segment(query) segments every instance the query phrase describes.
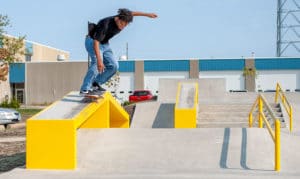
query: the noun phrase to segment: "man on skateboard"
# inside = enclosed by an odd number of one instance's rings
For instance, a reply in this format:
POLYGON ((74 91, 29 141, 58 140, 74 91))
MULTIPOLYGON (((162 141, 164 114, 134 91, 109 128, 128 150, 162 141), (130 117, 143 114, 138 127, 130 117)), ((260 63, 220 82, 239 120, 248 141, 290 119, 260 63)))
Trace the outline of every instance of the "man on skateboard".
POLYGON ((85 47, 88 53, 91 58, 91 62, 82 84, 80 91, 80 95, 96 95, 106 90, 100 86, 108 81, 116 72, 118 68, 118 61, 114 59, 112 50, 109 46, 109 40, 123 29, 130 23, 132 22, 134 16, 143 16, 156 19, 157 15, 153 13, 136 12, 125 9, 119 9, 117 15, 108 17, 100 20, 97 24, 92 24, 89 28, 89 33, 85 41, 85 47))

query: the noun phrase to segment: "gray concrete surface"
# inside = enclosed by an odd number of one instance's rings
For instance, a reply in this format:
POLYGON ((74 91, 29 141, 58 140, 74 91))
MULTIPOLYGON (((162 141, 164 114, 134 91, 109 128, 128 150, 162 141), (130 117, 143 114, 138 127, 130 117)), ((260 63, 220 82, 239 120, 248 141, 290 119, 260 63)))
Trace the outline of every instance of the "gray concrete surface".
POLYGON ((47 109, 34 117, 33 119, 71 119, 74 117, 86 107, 89 103, 86 101, 85 101, 83 96, 80 96, 78 91, 73 91, 66 95, 60 100, 56 102, 47 109))
POLYGON ((299 178, 300 174, 299 166, 300 164, 299 157, 300 142, 295 142, 300 138, 283 132, 282 137, 282 169, 280 173, 273 171, 274 167, 274 145, 267 130, 254 128, 251 129, 239 128, 232 129, 228 128, 221 129, 221 128, 216 129, 112 129, 92 130, 80 129, 78 132, 78 168, 72 171, 46 170, 27 170, 23 168, 18 168, 0 175, 0 179, 29 178, 27 179, 54 178, 68 179, 79 178, 299 178))
MULTIPOLYGON (((294 93, 286 93, 286 95, 293 108, 293 134, 299 136, 300 136, 300 93, 298 92, 294 93)), ((288 123, 288 120, 287 121, 288 123)))
MULTIPOLYGON (((130 129, 79 129, 77 136, 78 166, 76 170, 67 171, 61 170, 27 170, 23 168, 18 168, 0 175, 0 179, 17 179, 22 178, 26 179, 53 178, 71 179, 75 178, 126 178, 130 179, 151 178, 260 178, 268 179, 279 178, 300 178, 300 142, 298 142, 300 138, 300 93, 287 93, 288 98, 294 109, 294 129, 291 134, 286 128, 281 128, 281 172, 274 172, 274 143, 266 129, 250 128, 213 128, 173 129, 174 104, 168 99, 153 102, 137 104, 135 113, 130 129)), ((210 108, 214 105, 239 105, 251 106, 258 93, 225 93, 221 92, 206 98, 199 98, 199 107, 206 105, 210 108), (223 94, 222 99, 217 96, 223 94)), ((265 93, 266 99, 272 101, 274 98, 274 93, 265 93)), ((237 109, 233 106, 232 112, 237 109)))
POLYGON ((131 125, 131 128, 174 128, 174 110, 175 104, 171 103, 162 103, 155 101, 152 102, 138 103, 136 105, 135 111, 131 125))
POLYGON ((196 88, 194 84, 192 83, 182 83, 180 88, 181 88, 178 101, 177 108, 184 108, 186 109, 193 108, 195 104, 194 103, 194 98, 196 94, 196 88))

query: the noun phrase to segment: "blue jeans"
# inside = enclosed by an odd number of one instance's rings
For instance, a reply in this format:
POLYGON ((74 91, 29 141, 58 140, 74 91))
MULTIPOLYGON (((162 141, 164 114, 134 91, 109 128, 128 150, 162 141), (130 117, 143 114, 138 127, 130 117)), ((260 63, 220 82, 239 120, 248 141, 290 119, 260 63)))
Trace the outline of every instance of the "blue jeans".
POLYGON ((93 39, 89 37, 86 37, 85 43, 85 47, 91 59, 91 62, 87 72, 80 90, 82 91, 85 90, 91 90, 92 82, 96 82, 100 85, 105 83, 115 74, 118 69, 119 66, 118 61, 114 60, 113 53, 108 43, 106 44, 100 44, 100 51, 102 55, 102 58, 105 69, 103 73, 99 73, 97 66, 97 60, 94 49, 93 44, 93 39))

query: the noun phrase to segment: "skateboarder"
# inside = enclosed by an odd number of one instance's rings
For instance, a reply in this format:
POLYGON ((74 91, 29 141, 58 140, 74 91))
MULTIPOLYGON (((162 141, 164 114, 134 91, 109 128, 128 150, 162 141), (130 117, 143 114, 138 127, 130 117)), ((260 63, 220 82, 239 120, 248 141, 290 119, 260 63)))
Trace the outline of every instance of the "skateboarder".
POLYGON ((140 12, 131 11, 127 9, 119 9, 117 15, 104 18, 99 21, 98 24, 93 24, 89 25, 89 33, 86 38, 85 43, 85 47, 88 53, 91 58, 91 62, 82 84, 80 91, 80 94, 85 95, 90 94, 94 94, 100 91, 106 91, 100 86, 109 80, 116 72, 118 68, 118 61, 114 59, 112 50, 109 45, 109 40, 123 29, 130 23, 132 22, 134 16, 143 16, 151 18, 155 18, 158 16, 154 13, 150 13, 140 12))

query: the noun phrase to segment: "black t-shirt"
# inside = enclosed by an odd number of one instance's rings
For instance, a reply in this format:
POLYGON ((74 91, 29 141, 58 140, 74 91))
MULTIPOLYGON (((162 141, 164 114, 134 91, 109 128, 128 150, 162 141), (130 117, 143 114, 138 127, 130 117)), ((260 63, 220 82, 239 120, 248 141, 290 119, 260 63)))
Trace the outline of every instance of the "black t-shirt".
POLYGON ((121 31, 118 27, 114 19, 115 17, 116 16, 111 16, 100 20, 97 25, 96 24, 93 30, 89 32, 90 37, 94 39, 99 41, 102 44, 108 43, 111 38, 115 35, 119 33, 121 31))

